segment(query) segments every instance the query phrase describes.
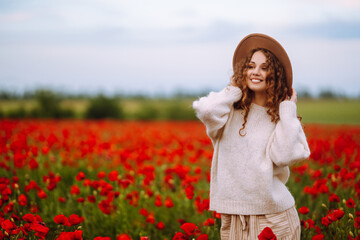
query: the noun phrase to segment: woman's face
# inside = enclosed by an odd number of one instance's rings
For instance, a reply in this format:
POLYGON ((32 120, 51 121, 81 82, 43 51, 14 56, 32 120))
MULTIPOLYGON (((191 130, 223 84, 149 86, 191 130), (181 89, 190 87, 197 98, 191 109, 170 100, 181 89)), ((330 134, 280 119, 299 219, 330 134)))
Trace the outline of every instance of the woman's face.
POLYGON ((249 66, 247 72, 247 82, 248 88, 255 92, 256 93, 265 93, 266 87, 266 79, 268 72, 268 67, 266 61, 266 57, 263 52, 259 51, 258 51, 253 54, 253 55, 250 61, 249 66))

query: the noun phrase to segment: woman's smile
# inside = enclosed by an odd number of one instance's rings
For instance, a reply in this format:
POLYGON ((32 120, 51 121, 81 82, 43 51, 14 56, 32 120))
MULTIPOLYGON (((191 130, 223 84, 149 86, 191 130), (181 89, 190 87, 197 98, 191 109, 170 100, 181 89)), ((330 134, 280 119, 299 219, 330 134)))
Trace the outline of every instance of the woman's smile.
POLYGON ((263 80, 256 78, 251 78, 251 82, 257 84, 255 83, 259 83, 263 81, 263 80))

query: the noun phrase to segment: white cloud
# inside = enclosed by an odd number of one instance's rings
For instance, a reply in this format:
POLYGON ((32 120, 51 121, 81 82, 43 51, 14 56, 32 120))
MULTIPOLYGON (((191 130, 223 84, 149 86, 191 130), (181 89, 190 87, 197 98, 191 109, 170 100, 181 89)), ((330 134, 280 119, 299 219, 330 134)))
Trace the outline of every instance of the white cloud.
POLYGON ((199 0, 195 1, 189 0, 178 1, 168 0, 83 0, 41 1, 28 0, 0 10, 0 85, 9 84, 15 88, 45 84, 83 89, 95 89, 99 88, 155 91, 159 89, 169 91, 179 87, 185 89, 220 88, 227 83, 231 70, 232 52, 242 37, 251 32, 262 32, 272 36, 284 44, 294 62, 296 81, 317 88, 327 84, 343 87, 351 91, 360 91, 358 81, 350 72, 357 67, 356 60, 360 53, 358 35, 345 35, 358 26, 359 16, 359 7, 354 0, 345 0, 345 3, 333 0, 296 1, 278 0, 271 1, 265 0, 243 2, 236 0, 199 0), (351 24, 343 25, 337 20, 347 21, 351 24), (347 83, 340 85, 338 78, 347 83), (343 62, 350 59, 350 64, 343 62))
MULTIPOLYGON (((50 30, 54 28, 61 30, 93 29, 119 27, 133 29, 163 29, 187 27, 205 27, 216 21, 230 22, 236 24, 249 25, 259 28, 263 27, 270 28, 281 28, 293 25, 300 25, 304 23, 325 21, 330 16, 338 18, 358 18, 359 6, 351 8, 332 0, 326 5, 323 0, 311 1, 294 1, 278 0, 270 1, 264 0, 243 2, 235 0, 214 1, 208 0, 199 0, 195 1, 189 0, 178 1, 168 0, 130 0, 81 0, 43 1, 30 2, 19 4, 0 15, 0 19, 9 18, 14 23, 11 28, 23 30, 22 24, 35 30, 50 30), (30 20, 19 16, 32 16, 29 23, 25 23, 30 20)), ((355 4, 356 0, 346 0, 355 4)))
MULTIPOLYGON (((139 92, 156 93, 163 91, 167 93, 172 92, 178 88, 192 90, 214 89, 219 90, 228 83, 231 72, 231 63, 233 51, 238 42, 233 41, 226 43, 202 43, 186 45, 162 46, 99 46, 93 45, 75 46, 36 46, 19 48, 15 46, 1 47, 0 66, 0 86, 10 86, 14 89, 35 86, 50 86, 56 89, 63 87, 71 91, 88 91, 95 92, 102 89, 110 93, 119 92, 139 92)), ((360 79, 353 74, 358 65, 358 57, 360 53, 360 40, 341 40, 307 39, 299 38, 289 39, 276 37, 283 45, 288 52, 293 65, 295 87, 306 86, 314 92, 327 87, 357 96, 360 92, 360 79)))
POLYGON ((7 24, 5 23, 14 22, 22 22, 28 20, 32 17, 32 14, 24 12, 19 11, 19 12, 12 13, 8 13, 2 14, 0 16, 0 23, 7 24))

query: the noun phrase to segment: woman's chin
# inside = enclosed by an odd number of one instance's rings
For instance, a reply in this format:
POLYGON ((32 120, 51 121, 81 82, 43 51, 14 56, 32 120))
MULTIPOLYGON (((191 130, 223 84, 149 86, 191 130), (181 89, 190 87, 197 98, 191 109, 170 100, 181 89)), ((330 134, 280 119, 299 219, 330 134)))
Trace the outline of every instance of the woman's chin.
POLYGON ((254 92, 255 93, 262 93, 266 91, 266 86, 262 84, 260 85, 248 84, 248 88, 254 92))

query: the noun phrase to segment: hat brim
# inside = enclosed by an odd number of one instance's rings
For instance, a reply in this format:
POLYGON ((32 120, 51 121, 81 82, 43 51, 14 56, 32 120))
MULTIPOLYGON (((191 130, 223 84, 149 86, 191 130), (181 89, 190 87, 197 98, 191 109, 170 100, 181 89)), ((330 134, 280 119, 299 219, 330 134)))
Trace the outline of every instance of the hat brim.
POLYGON ((263 34, 258 33, 254 33, 244 37, 238 45, 234 53, 233 60, 233 70, 235 66, 241 59, 246 57, 249 53, 251 51, 256 48, 263 48, 268 50, 272 52, 278 59, 283 66, 285 71, 286 76, 287 84, 291 91, 293 78, 292 75, 292 68, 290 60, 285 50, 281 45, 281 44, 271 37, 263 34))

